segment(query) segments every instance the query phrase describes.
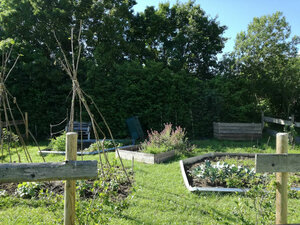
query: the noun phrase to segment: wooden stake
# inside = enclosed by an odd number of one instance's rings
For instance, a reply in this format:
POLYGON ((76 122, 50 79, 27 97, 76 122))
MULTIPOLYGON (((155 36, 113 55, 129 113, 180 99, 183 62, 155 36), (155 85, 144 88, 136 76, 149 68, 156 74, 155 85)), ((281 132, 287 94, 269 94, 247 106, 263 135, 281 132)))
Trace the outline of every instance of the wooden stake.
MULTIPOLYGON (((276 181, 277 185, 276 192, 276 224, 287 224, 287 211, 288 191, 288 173, 286 172, 282 172, 280 173, 276 173, 276 181)), ((276 153, 279 154, 288 153, 288 134, 286 133, 277 133, 276 138, 276 153)))
POLYGON ((132 167, 131 165, 132 169, 132 173, 134 170, 134 156, 132 156, 132 167))
POLYGON ((25 112, 25 131, 26 139, 28 140, 29 135, 28 122, 28 114, 29 113, 25 112))
MULTIPOLYGON (((66 180, 65 187, 65 191, 64 202, 65 200, 64 207, 64 225, 75 225, 75 200, 76 184, 76 180, 66 180)), ((76 161, 77 153, 77 142, 78 134, 75 132, 70 132, 66 134, 66 159, 67 161, 72 160, 76 161)))

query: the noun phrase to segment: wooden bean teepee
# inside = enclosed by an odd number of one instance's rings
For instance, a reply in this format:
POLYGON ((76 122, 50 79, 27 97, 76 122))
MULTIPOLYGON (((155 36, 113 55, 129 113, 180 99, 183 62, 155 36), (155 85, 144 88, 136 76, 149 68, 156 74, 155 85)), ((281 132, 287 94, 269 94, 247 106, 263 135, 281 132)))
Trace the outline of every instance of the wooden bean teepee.
MULTIPOLYGON (((15 111, 12 110, 12 105, 14 105, 22 119, 24 125, 25 121, 24 115, 20 109, 17 103, 16 99, 8 90, 5 85, 6 81, 11 74, 20 56, 19 54, 14 60, 10 60, 13 49, 13 40, 9 39, 1 41, 0 48, 2 48, 2 61, 0 71, 0 137, 1 155, 2 163, 5 157, 4 153, 9 155, 9 162, 12 163, 13 162, 12 155, 13 155, 12 151, 15 151, 18 157, 18 162, 22 162, 21 152, 23 151, 25 157, 28 162, 32 162, 32 159, 30 155, 22 134, 15 119, 15 111), (11 65, 11 67, 8 66, 11 65)), ((31 136, 38 147, 39 151, 41 151, 34 137, 29 130, 30 137, 31 136)))
MULTIPOLYGON (((95 119, 94 115, 90 109, 89 104, 93 105, 100 117, 103 121, 108 131, 114 145, 116 148, 116 145, 111 131, 105 119, 101 113, 99 109, 91 97, 82 90, 78 81, 78 68, 82 47, 81 37, 82 27, 82 21, 80 21, 79 30, 77 37, 77 53, 75 53, 74 46, 74 27, 71 28, 71 34, 70 41, 71 46, 70 61, 68 57, 56 35, 55 31, 52 32, 56 41, 59 49, 61 53, 62 57, 56 57, 60 64, 62 68, 67 74, 70 78, 72 82, 72 96, 69 121, 69 131, 73 132, 73 128, 75 109, 75 102, 77 98, 79 103, 80 109, 80 125, 83 118, 81 118, 82 112, 81 113, 82 108, 81 105, 83 105, 85 109, 89 116, 95 138, 98 145, 99 160, 101 168, 102 173, 104 173, 103 167, 104 163, 110 167, 111 166, 109 162, 107 154, 104 150, 103 142, 107 139, 105 134, 99 126, 95 119), (103 163, 100 152, 103 153, 105 161, 103 163), (101 140, 99 134, 103 135, 102 136, 101 140)), ((122 167, 127 177, 129 182, 130 181, 124 166, 120 157, 119 157, 122 167)), ((119 154, 118 149, 116 149, 118 155, 119 154)))

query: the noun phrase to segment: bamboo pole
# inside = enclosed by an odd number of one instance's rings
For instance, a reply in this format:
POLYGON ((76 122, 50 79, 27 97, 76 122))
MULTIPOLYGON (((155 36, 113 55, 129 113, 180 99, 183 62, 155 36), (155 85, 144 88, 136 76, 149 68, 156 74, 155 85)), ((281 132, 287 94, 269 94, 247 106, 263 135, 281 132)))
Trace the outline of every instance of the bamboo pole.
MULTIPOLYGON (((75 225, 75 200, 76 184, 76 180, 66 180, 65 186, 64 205, 64 225, 75 225)), ((75 161, 77 156, 77 140, 78 134, 75 132, 68 132, 66 135, 66 161, 73 160, 75 161)))
MULTIPOLYGON (((282 172, 280 173, 276 173, 276 182, 277 186, 276 191, 276 224, 287 224, 287 212, 288 192, 288 173, 286 172, 282 172)), ((276 138, 276 153, 279 154, 287 154, 288 152, 288 134, 286 133, 277 133, 276 138)))

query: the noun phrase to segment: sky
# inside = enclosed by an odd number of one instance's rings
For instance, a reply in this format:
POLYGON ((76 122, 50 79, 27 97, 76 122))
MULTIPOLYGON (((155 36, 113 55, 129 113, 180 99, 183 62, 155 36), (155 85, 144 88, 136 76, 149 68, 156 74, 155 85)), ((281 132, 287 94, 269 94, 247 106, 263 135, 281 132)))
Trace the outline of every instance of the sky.
MULTIPOLYGON (((206 12, 206 14, 212 18, 218 17, 217 21, 219 21, 220 25, 225 25, 228 27, 224 34, 224 37, 228 38, 222 53, 233 51, 236 35, 242 31, 246 31, 249 23, 251 23, 254 17, 260 17, 266 15, 270 15, 278 11, 282 12, 290 26, 291 26, 292 36, 296 35, 300 36, 300 0, 196 0, 194 4, 199 4, 202 9, 206 12)), ((147 6, 154 6, 158 8, 159 3, 170 2, 171 5, 175 4, 177 0, 136 0, 138 4, 134 6, 134 12, 142 12, 147 6)), ((184 3, 188 0, 180 0, 179 3, 184 3)))

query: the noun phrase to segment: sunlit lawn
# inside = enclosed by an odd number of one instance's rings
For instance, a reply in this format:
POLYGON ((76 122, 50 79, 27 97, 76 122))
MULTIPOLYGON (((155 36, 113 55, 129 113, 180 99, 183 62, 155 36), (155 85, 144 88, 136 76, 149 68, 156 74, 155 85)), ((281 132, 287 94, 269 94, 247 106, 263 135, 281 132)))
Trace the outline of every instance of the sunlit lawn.
MULTIPOLYGON (((275 152, 274 137, 267 146, 267 139, 263 139, 260 143, 254 142, 240 142, 209 140, 202 140, 193 142, 197 147, 193 152, 185 156, 178 156, 173 160, 167 163, 151 165, 135 162, 134 167, 135 178, 134 189, 131 195, 127 197, 128 207, 119 213, 113 213, 112 208, 108 208, 102 212, 109 218, 109 224, 255 224, 255 217, 256 213, 254 209, 250 207, 242 208, 236 202, 244 202, 248 199, 241 194, 191 193, 185 187, 181 175, 178 161, 184 158, 198 155, 210 152, 249 152, 253 153, 262 152, 268 153, 275 152), (243 219, 239 216, 243 209, 246 213, 243 219)), ((63 203, 52 206, 45 200, 31 200, 19 199, 15 197, 0 197, 0 224, 61 224, 63 220, 63 203)), ((289 223, 299 223, 300 199, 296 198, 289 198, 289 223)), ((35 147, 29 147, 33 161, 43 162, 35 147)), ((58 161, 63 161, 65 156, 53 155, 49 155, 45 157, 47 162, 58 161)), ((84 156, 83 160, 95 159, 99 159, 98 155, 94 156, 84 156)), ((300 147, 296 146, 294 150, 290 149, 289 153, 300 153, 300 147)), ((131 167, 131 161, 124 160, 125 165, 129 170, 131 167)), ((114 153, 109 153, 109 159, 115 158, 114 153)), ((13 161, 17 161, 16 155, 13 155, 13 161)), ((6 155, 5 162, 9 160, 6 155)), ((78 160, 81 160, 81 156, 78 156, 78 160)))

